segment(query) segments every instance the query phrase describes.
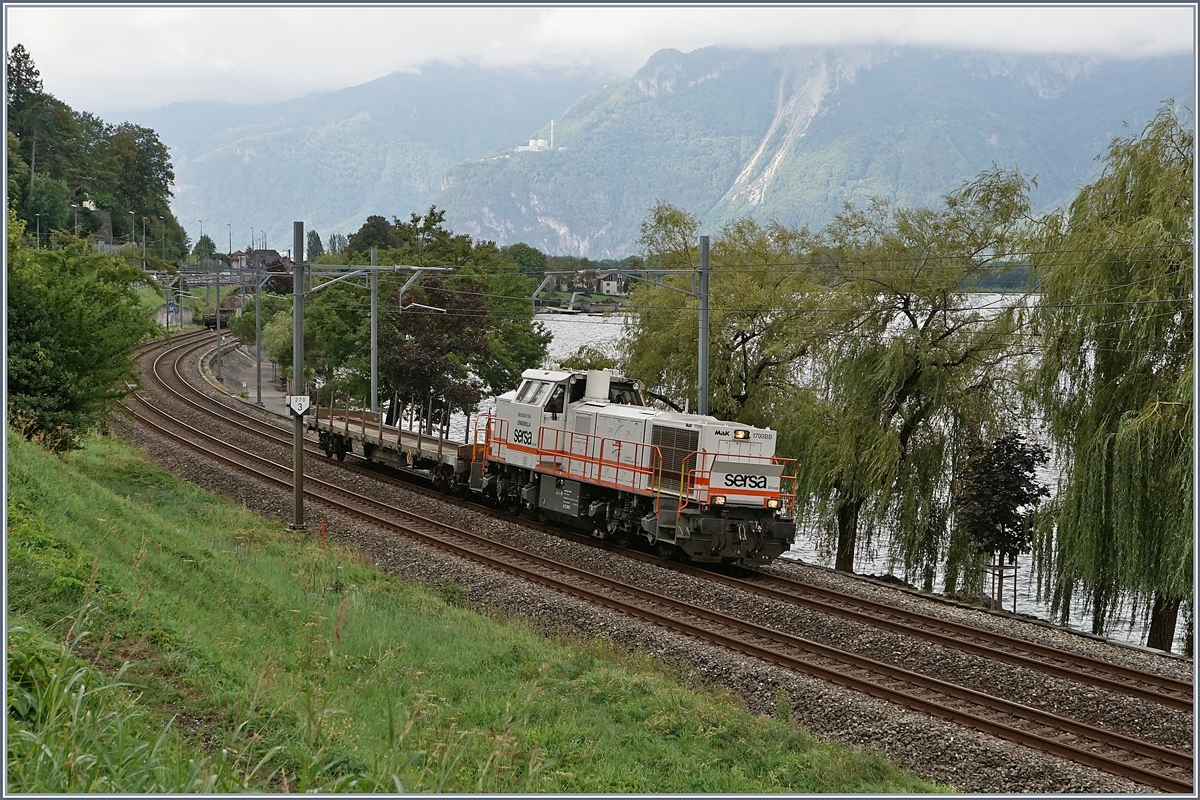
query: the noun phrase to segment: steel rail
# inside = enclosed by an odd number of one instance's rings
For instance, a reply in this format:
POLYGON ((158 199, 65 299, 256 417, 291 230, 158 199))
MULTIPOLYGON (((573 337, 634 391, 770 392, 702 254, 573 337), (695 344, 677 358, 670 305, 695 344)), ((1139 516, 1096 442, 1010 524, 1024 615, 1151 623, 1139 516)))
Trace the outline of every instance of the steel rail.
MULTIPOLYGON (((1187 771, 1190 778, 1191 757, 1067 720, 1043 712, 892 667, 683 603, 597 576, 453 528, 314 479, 321 490, 308 492, 315 498, 378 522, 378 516, 327 496, 326 490, 388 513, 432 526, 444 536, 433 535, 433 543, 443 547, 445 532, 506 553, 569 575, 570 580, 561 582, 567 592, 579 596, 581 580, 596 583, 699 618, 704 622, 736 627, 741 636, 712 633, 710 624, 685 623, 663 614, 648 613, 652 621, 753 654, 880 697, 880 692, 891 700, 1016 741, 1172 791, 1189 791, 1190 781, 1094 751, 1098 748, 1124 748, 1130 753, 1187 771), (989 708, 1040 726, 1051 726, 1058 732, 1050 735, 1032 733, 1006 723, 986 719, 978 713, 945 706, 922 695, 934 690, 981 708, 989 708), (844 666, 839 670, 777 652, 780 644, 831 659, 844 666), (877 683, 852 674, 854 668, 885 676, 888 681, 903 680, 911 688, 881 687, 877 683), (747 634, 766 640, 772 647, 743 641, 747 634)), ((148 409, 206 441, 214 441, 240 455, 241 461, 218 454, 149 420, 143 415, 137 415, 145 423, 239 469, 255 471, 245 460, 260 462, 285 477, 262 476, 290 487, 290 469, 244 451, 153 408, 143 397, 135 398, 148 409)), ((643 607, 632 609, 622 606, 620 610, 646 618, 648 611, 643 607)), ((513 565, 503 562, 495 565, 510 572, 513 565)), ((477 561, 480 554, 472 548, 467 548, 477 561)), ((409 530, 425 538, 430 534, 409 530)))

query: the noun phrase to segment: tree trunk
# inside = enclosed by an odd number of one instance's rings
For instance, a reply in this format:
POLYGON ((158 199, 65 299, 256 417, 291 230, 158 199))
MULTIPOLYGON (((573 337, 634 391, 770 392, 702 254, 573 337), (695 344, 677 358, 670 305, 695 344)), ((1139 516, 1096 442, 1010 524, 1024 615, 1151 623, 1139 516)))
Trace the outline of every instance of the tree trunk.
POLYGON ((857 527, 859 511, 863 503, 863 499, 855 499, 842 503, 838 508, 837 513, 838 535, 835 569, 844 572, 853 572, 853 567, 857 534, 857 527))
POLYGON ((1152 610, 1150 626, 1148 633, 1147 646, 1167 652, 1171 652, 1180 602, 1180 598, 1166 598, 1160 593, 1156 593, 1152 610))

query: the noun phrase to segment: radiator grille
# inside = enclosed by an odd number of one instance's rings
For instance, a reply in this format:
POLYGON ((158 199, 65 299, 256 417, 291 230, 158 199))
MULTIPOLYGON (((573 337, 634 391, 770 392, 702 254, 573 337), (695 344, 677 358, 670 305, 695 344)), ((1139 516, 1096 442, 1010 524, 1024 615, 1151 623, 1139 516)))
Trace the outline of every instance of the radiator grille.
POLYGON ((666 490, 679 491, 686 471, 694 466, 692 463, 695 459, 688 459, 689 464, 684 464, 684 460, 698 449, 699 431, 654 425, 652 432, 651 443, 659 448, 662 458, 662 488, 666 490))

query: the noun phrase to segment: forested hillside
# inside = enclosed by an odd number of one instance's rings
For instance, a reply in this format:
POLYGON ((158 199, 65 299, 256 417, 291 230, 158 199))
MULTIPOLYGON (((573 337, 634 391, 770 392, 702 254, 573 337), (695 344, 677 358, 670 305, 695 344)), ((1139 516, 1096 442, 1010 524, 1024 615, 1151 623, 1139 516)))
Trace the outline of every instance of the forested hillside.
POLYGON ((510 144, 523 144, 537 127, 547 124, 581 95, 599 85, 599 79, 585 74, 538 75, 434 64, 417 74, 399 73, 335 92, 314 94, 282 103, 254 106, 207 103, 178 104, 136 115, 141 122, 160 131, 171 149, 177 176, 175 207, 183 220, 211 219, 214 229, 232 221, 235 249, 247 240, 250 225, 268 234, 268 244, 288 244, 292 220, 302 220, 321 233, 351 234, 371 213, 406 218, 410 212, 427 209, 447 170, 456 164, 510 144))
MULTIPOLYGON (((449 172, 435 201, 456 229, 505 244, 520 240, 552 254, 579 254, 598 259, 636 252, 639 221, 657 199, 696 213, 708 231, 747 214, 792 225, 821 226, 849 202, 860 205, 876 195, 901 204, 928 204, 995 163, 1038 178, 1032 200, 1037 211, 1057 206, 1099 172, 1094 157, 1114 138, 1144 125, 1164 98, 1191 104, 1193 69, 1189 58, 1096 62, 1081 58, 1021 57, 916 50, 800 49, 768 53, 710 47, 687 54, 667 49, 656 54, 632 79, 585 95, 555 122, 555 150, 540 152, 495 151, 485 160, 461 164, 449 172)), ((549 138, 548 125, 536 135, 549 138)))
POLYGON ((187 234, 177 223, 169 207, 175 178, 168 150, 154 130, 126 122, 113 125, 88 112, 75 110, 45 90, 32 56, 18 43, 7 56, 7 203, 39 245, 47 245, 51 230, 69 230, 84 236, 101 231, 104 236, 127 244, 148 239, 155 242, 152 253, 169 259, 188 254, 187 234))

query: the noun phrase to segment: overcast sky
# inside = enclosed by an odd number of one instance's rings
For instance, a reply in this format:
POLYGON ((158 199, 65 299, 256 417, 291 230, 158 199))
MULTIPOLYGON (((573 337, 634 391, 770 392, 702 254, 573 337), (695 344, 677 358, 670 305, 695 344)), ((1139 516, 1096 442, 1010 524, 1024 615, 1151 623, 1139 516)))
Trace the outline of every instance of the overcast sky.
POLYGON ((1126 58, 1194 52, 1195 5, 1063 6, 806 6, 520 7, 290 6, 66 5, 4 4, 6 51, 19 42, 31 53, 46 89, 76 109, 101 114, 159 107, 177 101, 204 100, 250 103, 279 101, 311 92, 344 88, 436 60, 487 65, 594 69, 616 78, 629 78, 655 51, 667 47, 687 51, 713 44, 768 48, 793 44, 867 44, 932 45, 1024 53, 1064 53, 1126 58))

